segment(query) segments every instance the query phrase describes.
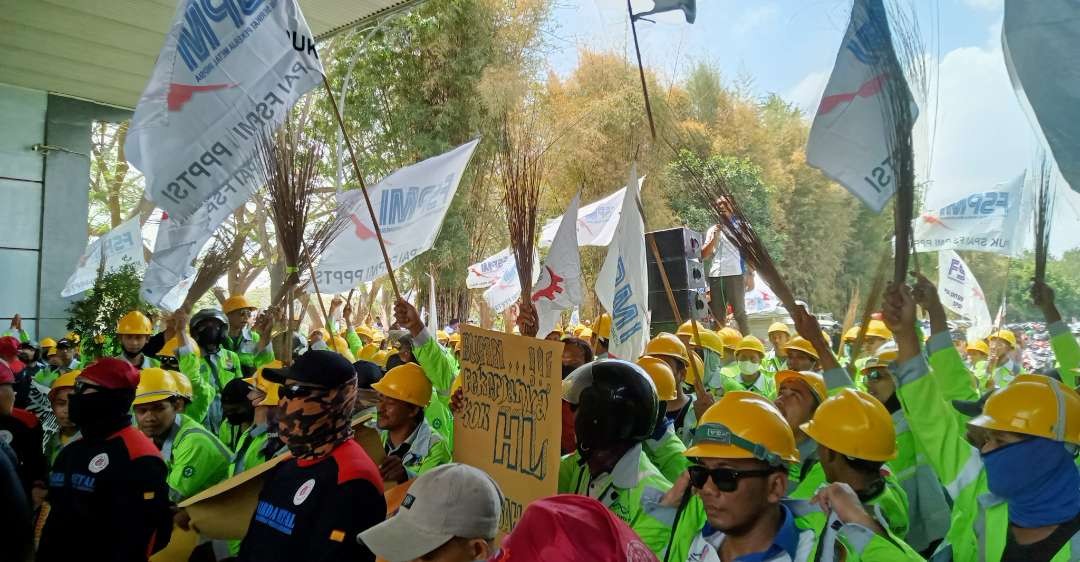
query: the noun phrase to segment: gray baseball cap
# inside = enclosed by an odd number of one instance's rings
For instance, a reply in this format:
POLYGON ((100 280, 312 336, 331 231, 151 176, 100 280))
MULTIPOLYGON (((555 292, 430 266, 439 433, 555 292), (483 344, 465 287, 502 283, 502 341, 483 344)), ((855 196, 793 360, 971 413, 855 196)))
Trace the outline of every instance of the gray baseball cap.
POLYGON ((502 508, 503 496, 497 484, 488 474, 474 467, 456 463, 450 463, 436 468, 418 477, 409 489, 396 513, 385 521, 360 533, 356 540, 365 544, 374 554, 391 562, 407 562, 428 554, 455 537, 493 539, 498 532, 502 508))

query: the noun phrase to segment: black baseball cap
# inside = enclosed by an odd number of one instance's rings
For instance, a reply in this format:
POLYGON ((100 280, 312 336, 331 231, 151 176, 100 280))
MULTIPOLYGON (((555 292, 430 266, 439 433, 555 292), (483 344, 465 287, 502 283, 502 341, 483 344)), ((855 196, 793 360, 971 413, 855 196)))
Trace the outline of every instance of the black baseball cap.
POLYGON ((958 400, 951 400, 952 404, 955 409, 962 414, 968 417, 975 417, 981 415, 986 402, 995 391, 991 390, 986 392, 977 400, 972 401, 958 400))
POLYGON ((75 342, 69 339, 65 338, 61 339, 57 342, 57 348, 69 349, 70 348, 75 348, 76 346, 75 342))
POLYGON ((279 369, 263 368, 263 375, 268 381, 284 384, 286 379, 292 379, 296 381, 308 383, 329 388, 337 387, 354 379, 356 375, 353 365, 341 354, 327 350, 309 350, 295 360, 291 366, 279 369))
POLYGON ((378 365, 372 362, 364 360, 359 360, 352 365, 357 376, 358 386, 361 389, 370 389, 372 384, 381 380, 384 373, 378 365))

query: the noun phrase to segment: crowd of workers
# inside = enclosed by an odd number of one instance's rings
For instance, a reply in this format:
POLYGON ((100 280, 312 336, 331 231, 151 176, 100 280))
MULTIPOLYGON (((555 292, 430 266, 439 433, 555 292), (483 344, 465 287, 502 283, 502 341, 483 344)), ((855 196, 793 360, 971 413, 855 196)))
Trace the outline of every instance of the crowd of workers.
MULTIPOLYGON (((390 328, 352 325, 353 310, 336 299, 328 316, 342 318, 306 335, 282 329, 273 311, 256 316, 256 307, 239 295, 190 316, 180 310, 156 325, 139 310, 124 315, 115 327, 120 356, 92 359, 80 355, 80 333, 33 341, 17 321, 0 341, 0 484, 3 560, 274 560, 583 561, 981 560, 1046 561, 1080 560, 1080 396, 1076 391, 1080 345, 1062 321, 1049 286, 1034 284, 1031 297, 1044 313, 1057 368, 1036 374, 1023 372, 1014 333, 1002 329, 975 343, 950 328, 934 285, 915 273, 913 285, 891 286, 857 350, 858 328, 846 334, 835 348, 814 317, 801 308, 768 329, 767 342, 733 328, 690 322, 650 340, 641 357, 615 358, 609 351, 611 318, 537 336, 562 341, 563 421, 558 495, 530 504, 509 535, 497 538, 505 502, 498 483, 477 468, 454 463, 453 417, 462 405, 459 325, 427 328, 413 305, 399 299, 390 328), (180 503, 229 478, 271 462, 244 537, 233 541, 205 538, 180 503), (354 437, 359 426, 378 432, 384 448, 377 464, 354 437), (917 306, 930 318, 928 334, 920 327, 917 306)), ((527 306, 517 321, 524 333, 535 323, 527 306)))

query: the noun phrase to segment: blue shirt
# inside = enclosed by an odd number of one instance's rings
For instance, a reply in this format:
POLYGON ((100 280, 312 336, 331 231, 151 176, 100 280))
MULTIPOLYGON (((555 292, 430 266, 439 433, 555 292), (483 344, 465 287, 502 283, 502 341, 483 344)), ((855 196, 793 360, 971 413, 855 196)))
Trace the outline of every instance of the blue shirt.
MULTIPOLYGON (((782 521, 770 547, 764 551, 746 555, 736 558, 734 562, 763 562, 786 552, 791 559, 795 558, 798 542, 798 532, 793 515, 787 506, 781 504, 782 521)), ((702 535, 706 537, 716 532, 710 525, 706 524, 702 531, 702 535)))

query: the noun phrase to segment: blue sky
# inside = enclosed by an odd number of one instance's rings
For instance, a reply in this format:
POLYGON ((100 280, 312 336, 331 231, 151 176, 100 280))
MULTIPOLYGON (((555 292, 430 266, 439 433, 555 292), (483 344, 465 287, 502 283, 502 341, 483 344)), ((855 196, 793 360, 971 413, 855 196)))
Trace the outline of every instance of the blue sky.
MULTIPOLYGON (((997 184, 1019 175, 1031 163, 1034 153, 1033 135, 1010 86, 1001 52, 1000 39, 1003 0, 899 0, 916 6, 920 34, 927 53, 931 80, 916 131, 917 151, 931 183, 931 195, 997 184)), ((697 61, 708 60, 720 68, 726 79, 750 77, 756 94, 777 93, 804 109, 815 107, 830 73, 851 7, 851 0, 698 0, 696 24, 687 25, 679 11, 658 16, 656 25, 641 21, 639 31, 644 61, 667 80, 683 77, 697 61)), ((624 0, 556 0, 555 22, 546 39, 549 48, 548 65, 563 77, 575 67, 579 48, 614 50, 634 56, 624 0)), ((651 8, 652 0, 633 0, 636 12, 651 8)))

